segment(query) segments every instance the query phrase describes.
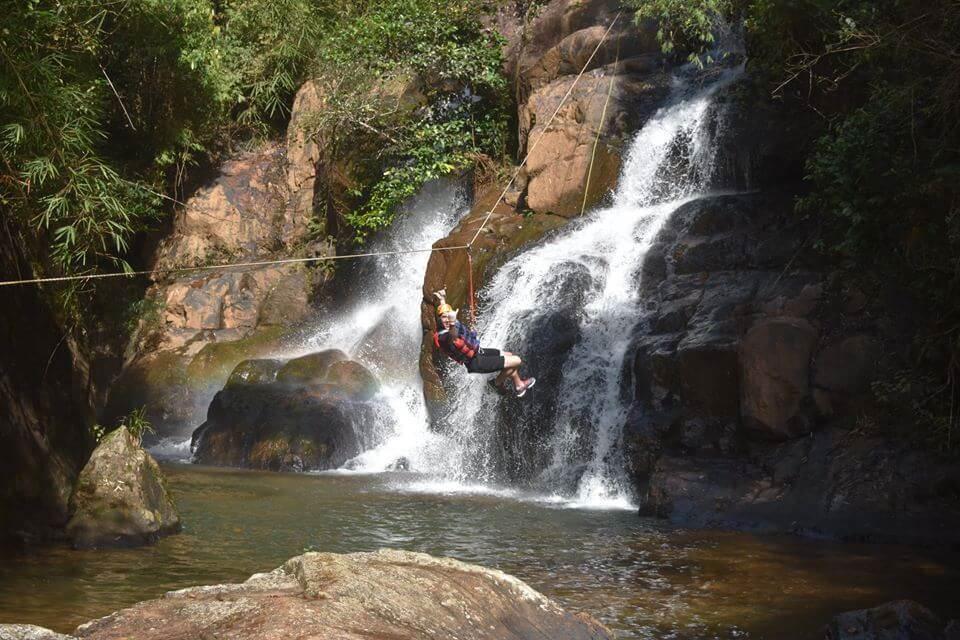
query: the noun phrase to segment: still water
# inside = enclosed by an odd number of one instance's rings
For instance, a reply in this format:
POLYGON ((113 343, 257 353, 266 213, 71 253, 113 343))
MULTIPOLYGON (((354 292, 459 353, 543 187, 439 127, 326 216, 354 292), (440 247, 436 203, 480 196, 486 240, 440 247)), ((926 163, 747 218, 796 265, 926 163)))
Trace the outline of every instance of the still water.
POLYGON ((243 580, 254 572, 271 569, 304 550, 350 552, 389 547, 417 550, 495 567, 514 574, 571 609, 589 612, 617 631, 622 638, 691 639, 712 638, 795 639, 823 637, 817 632, 833 613, 901 598, 919 599, 945 618, 960 616, 960 554, 887 546, 850 545, 744 534, 686 531, 637 517, 634 512, 574 510, 497 495, 431 494, 405 489, 410 475, 294 475, 224 470, 178 465, 165 468, 184 523, 184 531, 149 548, 91 552, 57 548, 14 555, 6 551, 0 564, 0 622, 30 622, 65 632, 90 619, 183 586, 243 580))

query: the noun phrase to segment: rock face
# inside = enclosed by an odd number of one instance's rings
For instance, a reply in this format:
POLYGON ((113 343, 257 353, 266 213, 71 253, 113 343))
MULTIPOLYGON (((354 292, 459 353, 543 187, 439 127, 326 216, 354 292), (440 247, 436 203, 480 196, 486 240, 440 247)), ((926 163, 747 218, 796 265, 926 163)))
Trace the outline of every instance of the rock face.
POLYGON ((176 591, 80 626, 74 635, 85 640, 136 638, 140 640, 185 640, 204 637, 269 640, 305 640, 309 638, 335 638, 345 640, 375 638, 409 639, 516 640, 551 638, 578 640, 614 638, 612 634, 592 618, 567 612, 519 580, 501 572, 459 562, 411 552, 384 550, 374 553, 338 554, 310 553, 295 557, 273 572, 254 575, 244 583, 193 588, 176 591))
POLYGON ((624 12, 613 25, 620 4, 606 0, 577 1, 553 0, 542 9, 510 51, 510 65, 517 78, 521 146, 531 151, 524 175, 526 191, 521 198, 531 210, 569 216, 579 214, 584 198, 584 189, 592 157, 594 166, 587 201, 589 207, 598 202, 616 183, 625 137, 643 123, 665 94, 668 83, 654 25, 635 26, 630 12, 624 12), (548 128, 547 123, 571 87, 572 93, 548 128), (593 146, 599 133, 600 141, 594 158, 593 146), (575 78, 584 68, 586 72, 574 86, 575 78))
MULTIPOLYGON (((127 362, 106 409, 107 422, 145 405, 150 420, 167 430, 194 425, 202 420, 202 410, 236 364, 243 359, 263 355, 277 348, 282 339, 311 315, 313 294, 326 282, 327 274, 321 269, 295 264, 239 267, 224 270, 160 273, 146 294, 141 320, 128 352, 127 362)), ((299 125, 303 109, 315 108, 316 98, 307 86, 298 94, 287 144, 269 143, 257 150, 236 155, 223 164, 216 179, 196 192, 176 214, 172 232, 158 248, 153 267, 160 270, 228 263, 263 261, 278 257, 317 257, 335 253, 322 231, 324 221, 314 217, 313 198, 316 150, 299 125)))
POLYGON ((907 600, 887 602, 875 608, 846 612, 835 617, 825 629, 825 640, 951 640, 946 632, 944 623, 932 612, 918 603, 907 600))
POLYGON ((240 363, 231 375, 225 388, 217 393, 210 405, 206 422, 193 433, 195 461, 206 464, 284 471, 320 470, 338 467, 361 452, 367 444, 365 435, 372 432, 376 418, 377 404, 374 398, 379 387, 377 380, 366 368, 336 350, 327 350, 284 362, 273 360, 253 360, 240 363))
MULTIPOLYGON (((68 501, 73 484, 93 444, 87 428, 93 421, 88 367, 72 340, 64 334, 39 290, 33 287, 6 287, 2 294, 5 312, 0 314, 0 468, 0 538, 45 536, 62 528, 68 517, 68 501)), ((13 239, 18 235, 13 222, 5 219, 0 222, 0 279, 32 278, 30 265, 13 239)))
MULTIPOLYGON (((501 203, 493 208, 505 185, 491 183, 478 189, 472 211, 436 247, 461 246, 471 241, 490 210, 494 211, 472 248, 474 284, 477 289, 509 256, 580 214, 594 144, 600 131, 586 206, 596 206, 615 186, 627 137, 644 123, 666 97, 669 77, 652 27, 636 28, 630 12, 624 12, 576 85, 572 94, 547 130, 548 121, 621 8, 611 0, 552 0, 528 23, 500 19, 497 24, 507 39, 507 73, 516 79, 521 157, 529 153, 527 164, 501 203), (604 105, 612 81, 613 87, 605 115, 604 105)), ((431 292, 445 287, 452 306, 467 309, 467 257, 464 251, 432 252, 425 277, 421 318, 424 331, 420 362, 425 394, 432 416, 441 413, 447 393, 443 385, 442 356, 433 352, 432 335, 435 325, 431 292)))
POLYGON ((628 460, 637 483, 642 513, 660 515, 690 525, 791 531, 856 539, 958 541, 956 487, 960 485, 960 473, 945 461, 915 450, 902 440, 858 428, 859 421, 872 410, 869 385, 887 356, 881 346, 882 325, 860 305, 844 304, 844 282, 817 269, 824 263, 803 250, 804 228, 793 213, 791 199, 774 195, 708 197, 681 206, 662 231, 644 261, 642 286, 648 312, 638 328, 633 363, 636 397, 623 437, 628 460))
POLYGON ((75 547, 133 546, 155 542, 159 537, 180 531, 180 519, 166 486, 165 478, 155 460, 144 450, 125 427, 121 427, 106 435, 95 450, 81 473, 71 500, 73 514, 67 526, 67 534, 75 547))

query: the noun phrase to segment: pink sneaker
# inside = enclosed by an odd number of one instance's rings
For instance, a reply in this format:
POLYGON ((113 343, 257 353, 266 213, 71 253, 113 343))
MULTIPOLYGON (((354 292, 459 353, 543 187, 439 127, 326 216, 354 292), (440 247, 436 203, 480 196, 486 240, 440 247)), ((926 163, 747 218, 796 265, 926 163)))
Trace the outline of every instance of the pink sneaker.
POLYGON ((515 388, 516 393, 516 397, 523 397, 528 389, 534 386, 536 382, 536 378, 532 377, 526 380, 522 381, 520 385, 515 388))

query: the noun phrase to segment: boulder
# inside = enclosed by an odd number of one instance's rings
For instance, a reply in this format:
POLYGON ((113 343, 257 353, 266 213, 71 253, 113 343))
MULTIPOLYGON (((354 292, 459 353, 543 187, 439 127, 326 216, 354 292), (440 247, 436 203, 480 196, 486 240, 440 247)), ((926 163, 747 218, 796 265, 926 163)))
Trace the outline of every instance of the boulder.
POLYGON ((861 393, 867 390, 876 372, 877 363, 880 353, 880 345, 875 337, 864 335, 854 335, 827 345, 817 356, 813 381, 815 386, 831 391, 850 394, 861 393))
POLYGON ((944 623, 928 609, 916 602, 908 600, 900 600, 885 603, 873 608, 846 612, 835 616, 824 631, 826 640, 945 640, 944 623))
POLYGON ((806 320, 791 318, 773 318, 760 321, 749 330, 740 345, 741 381, 741 411, 745 427, 770 439, 784 439, 804 434, 812 428, 811 418, 805 405, 810 399, 810 360, 818 337, 816 329, 806 320))
POLYGON ((375 376, 360 363, 348 360, 342 360, 332 364, 327 371, 326 381, 344 391, 349 397, 359 400, 369 400, 379 391, 379 384, 375 376))
POLYGON ((337 349, 329 349, 292 359, 283 364, 276 374, 276 380, 288 384, 308 384, 324 382, 330 369, 334 363, 348 359, 348 355, 337 349))
POLYGON ((279 372, 284 365, 281 360, 271 359, 252 359, 243 361, 234 368, 227 381, 226 386, 253 385, 269 384, 277 380, 279 372))
POLYGON ((66 531, 74 547, 81 548, 112 546, 133 546, 152 543, 162 536, 178 532, 180 528, 180 519, 166 485, 165 479, 155 460, 144 450, 126 427, 121 426, 104 437, 81 472, 71 500, 72 516, 67 525, 66 531))
POLYGON ((32 625, 18 624, 0 624, 0 640, 75 640, 73 636, 63 635, 44 628, 32 625))
POLYGON ((276 361, 258 361, 241 363, 230 377, 231 382, 214 397, 208 410, 207 419, 193 434, 193 447, 196 461, 205 464, 242 467, 279 471, 319 470, 339 467, 369 446, 366 436, 373 431, 379 404, 373 401, 379 386, 377 379, 359 363, 344 359, 346 355, 337 350, 327 350, 292 360, 282 366, 276 361), (244 372, 257 367, 278 371, 273 380, 270 375, 244 377, 244 372))
POLYGON ((115 422, 135 408, 145 407, 147 419, 163 433, 181 433, 203 421, 206 409, 215 393, 224 385, 238 364, 246 360, 261 358, 283 349, 291 336, 292 329, 284 326, 262 326, 248 334, 218 331, 202 333, 192 337, 186 345, 176 349, 162 349, 141 352, 127 365, 111 391, 110 400, 104 412, 104 423, 115 422))
POLYGON ((273 572, 255 575, 243 583, 196 587, 167 593, 164 597, 143 602, 77 628, 74 635, 85 640, 192 640, 196 638, 217 638, 279 640, 391 638, 397 640, 449 639, 476 640, 495 638, 502 640, 561 638, 568 640, 599 640, 613 638, 612 633, 588 615, 570 613, 517 579, 502 572, 454 560, 405 551, 383 550, 372 553, 337 554, 309 553, 292 558, 273 572))

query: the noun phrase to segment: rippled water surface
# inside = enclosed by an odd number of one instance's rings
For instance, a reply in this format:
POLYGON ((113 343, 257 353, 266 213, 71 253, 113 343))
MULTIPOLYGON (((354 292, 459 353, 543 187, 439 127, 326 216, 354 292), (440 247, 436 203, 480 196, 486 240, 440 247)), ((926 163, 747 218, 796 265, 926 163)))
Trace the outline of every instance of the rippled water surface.
POLYGON ((184 521, 184 532, 145 549, 89 552, 50 548, 28 554, 4 552, 0 573, 0 622, 29 622, 69 632, 76 624, 175 588, 196 584, 243 580, 253 572, 268 570, 306 549, 340 552, 366 551, 388 546, 416 550, 496 567, 513 574, 572 609, 590 612, 618 631, 622 638, 740 638, 795 639, 820 637, 817 632, 832 614, 897 598, 913 598, 925 603, 944 617, 960 616, 960 558, 958 554, 884 546, 864 546, 714 532, 688 532, 637 517, 634 512, 572 510, 509 497, 489 495, 439 495, 405 490, 409 476, 289 475, 167 466, 170 482, 184 521))

